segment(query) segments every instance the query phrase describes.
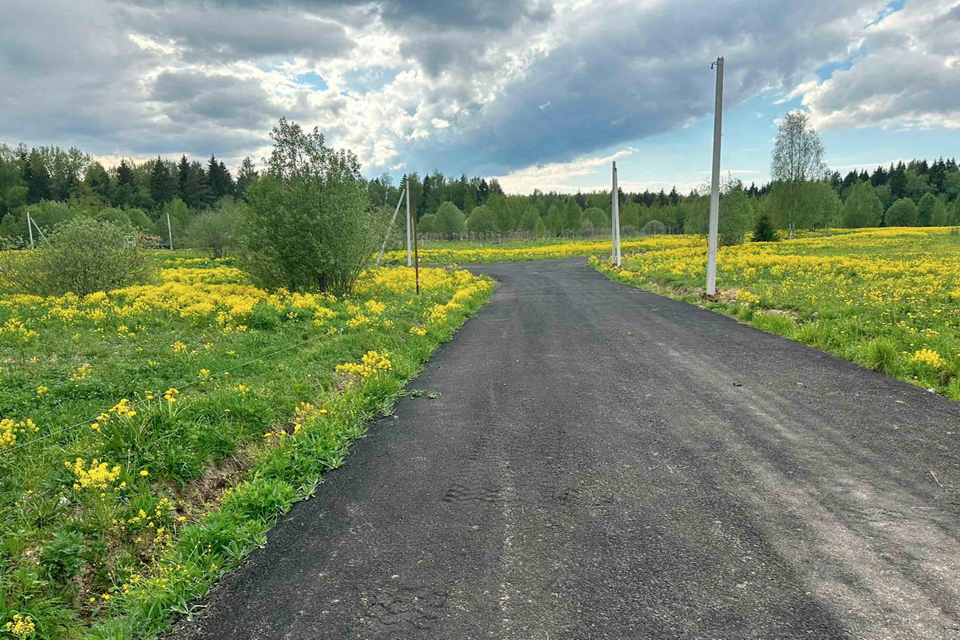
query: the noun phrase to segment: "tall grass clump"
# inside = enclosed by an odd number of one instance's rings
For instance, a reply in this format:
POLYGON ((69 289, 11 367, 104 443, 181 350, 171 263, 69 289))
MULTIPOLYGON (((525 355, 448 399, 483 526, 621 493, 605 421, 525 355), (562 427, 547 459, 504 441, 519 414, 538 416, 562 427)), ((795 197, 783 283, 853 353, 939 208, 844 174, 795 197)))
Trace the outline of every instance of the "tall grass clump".
POLYGON ((865 347, 864 354, 866 365, 873 370, 886 374, 892 374, 896 368, 898 356, 896 347, 891 340, 883 338, 879 338, 870 341, 865 347))

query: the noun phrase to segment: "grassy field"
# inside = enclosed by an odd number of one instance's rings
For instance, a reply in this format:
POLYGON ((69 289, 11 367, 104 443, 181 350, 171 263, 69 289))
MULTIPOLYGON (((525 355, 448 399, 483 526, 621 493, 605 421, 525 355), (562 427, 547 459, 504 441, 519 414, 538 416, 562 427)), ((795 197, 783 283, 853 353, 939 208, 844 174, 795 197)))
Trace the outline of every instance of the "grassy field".
POLYGON ((606 259, 592 258, 591 264, 615 280, 687 300, 736 317, 763 329, 810 345, 960 401, 960 238, 955 230, 936 228, 865 229, 775 243, 753 243, 721 248, 718 258, 718 303, 701 301, 705 278, 706 242, 695 236, 657 237, 631 248, 620 270, 612 269, 606 259))
POLYGON ((190 601, 260 544, 274 519, 313 490, 325 470, 339 466, 352 440, 363 435, 367 419, 386 410, 434 349, 487 299, 493 283, 462 270, 421 270, 422 296, 414 295, 413 270, 401 268, 365 272, 351 296, 270 294, 247 284, 244 273, 225 261, 157 253, 162 268, 155 283, 85 296, 37 297, 8 293, 0 299, 0 638, 145 638, 165 627, 170 611, 186 612, 190 601))
MULTIPOLYGON (((561 238, 496 243, 451 242, 433 243, 419 250, 420 263, 429 265, 474 264, 551 259, 574 257, 587 257, 605 251, 610 252, 611 239, 597 239, 565 240, 561 238)), ((659 238, 675 238, 680 236, 645 236, 634 238, 623 238, 621 250, 626 251, 637 249, 659 238)), ((386 252, 383 258, 383 264, 406 265, 406 250, 386 252)))

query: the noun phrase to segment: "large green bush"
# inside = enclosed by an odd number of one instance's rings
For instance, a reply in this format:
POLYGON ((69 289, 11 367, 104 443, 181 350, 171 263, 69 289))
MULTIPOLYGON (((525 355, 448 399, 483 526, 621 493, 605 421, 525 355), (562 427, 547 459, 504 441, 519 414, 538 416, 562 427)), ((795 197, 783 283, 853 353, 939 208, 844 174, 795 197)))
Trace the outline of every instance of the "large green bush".
POLYGON ((145 281, 149 275, 148 260, 143 252, 131 246, 128 228, 85 217, 78 217, 58 225, 38 250, 23 255, 5 256, 4 277, 14 288, 39 295, 60 295, 70 292, 80 295, 109 290, 145 281))
POLYGON ((894 202, 887 211, 884 220, 885 226, 892 227, 916 226, 918 223, 918 211, 916 206, 911 198, 902 198, 894 202))
POLYGON ((460 236, 464 232, 466 217, 452 202, 445 202, 440 206, 436 216, 435 231, 442 234, 448 238, 455 238, 460 236))
POLYGON ((307 134, 297 124, 282 119, 270 134, 275 144, 263 177, 248 188, 247 197, 249 204, 245 218, 244 245, 247 251, 246 268, 257 285, 270 288, 285 287, 293 291, 310 290, 350 291, 357 277, 375 251, 385 225, 382 217, 370 207, 356 156, 345 150, 335 151, 325 147, 323 135, 316 129, 307 134))

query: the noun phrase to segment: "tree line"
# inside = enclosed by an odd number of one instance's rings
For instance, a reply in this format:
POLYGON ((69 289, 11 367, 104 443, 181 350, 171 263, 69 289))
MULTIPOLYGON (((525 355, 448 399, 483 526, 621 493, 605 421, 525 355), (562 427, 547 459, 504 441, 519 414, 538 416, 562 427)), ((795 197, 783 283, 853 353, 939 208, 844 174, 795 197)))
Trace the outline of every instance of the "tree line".
MULTIPOLYGON (((51 229, 58 223, 80 214, 122 224, 169 241, 166 220, 169 213, 174 238, 184 236, 204 212, 218 212, 220 232, 211 234, 225 242, 231 211, 248 198, 248 189, 261 175, 248 156, 234 174, 214 155, 204 162, 183 156, 176 162, 159 157, 140 163, 125 159, 109 169, 76 148, 9 146, 0 144, 0 235, 9 244, 26 235, 26 210, 41 228, 51 229)), ((773 153, 772 183, 748 186, 731 178, 725 179, 721 197, 721 240, 726 243, 740 242, 761 217, 777 229, 884 226, 939 226, 960 224, 960 170, 955 159, 915 160, 840 175, 822 165, 823 147, 803 113, 793 113, 782 121, 773 153)), ((612 201, 609 191, 569 194, 536 190, 530 195, 507 195, 496 178, 447 177, 438 169, 422 177, 414 171, 396 183, 388 172, 370 180, 358 178, 367 198, 367 209, 391 213, 406 183, 420 232, 456 239, 467 233, 490 237, 520 231, 543 237, 609 235, 612 201)), ((682 196, 677 189, 618 193, 623 236, 645 233, 706 233, 709 213, 709 185, 703 185, 682 196)), ((213 217, 204 218, 208 228, 213 217)))

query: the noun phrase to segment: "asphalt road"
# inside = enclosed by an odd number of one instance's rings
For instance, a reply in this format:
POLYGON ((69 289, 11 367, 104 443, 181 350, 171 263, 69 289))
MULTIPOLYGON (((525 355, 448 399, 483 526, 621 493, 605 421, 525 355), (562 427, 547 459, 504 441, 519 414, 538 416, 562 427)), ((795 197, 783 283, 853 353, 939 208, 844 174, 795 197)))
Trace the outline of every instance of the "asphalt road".
POLYGON ((436 399, 406 397, 396 407, 397 418, 377 421, 341 470, 329 474, 313 499, 297 505, 270 535, 268 544, 214 590, 204 614, 178 628, 178 639, 355 639, 764 638, 960 638, 960 404, 698 308, 614 283, 575 260, 478 266, 500 282, 492 300, 431 361, 410 387, 442 394, 436 399))

